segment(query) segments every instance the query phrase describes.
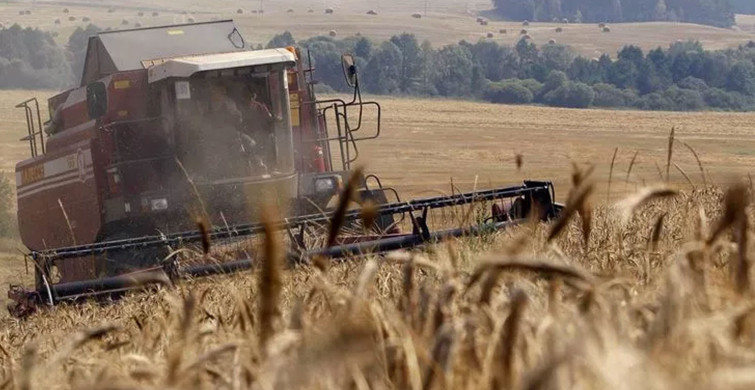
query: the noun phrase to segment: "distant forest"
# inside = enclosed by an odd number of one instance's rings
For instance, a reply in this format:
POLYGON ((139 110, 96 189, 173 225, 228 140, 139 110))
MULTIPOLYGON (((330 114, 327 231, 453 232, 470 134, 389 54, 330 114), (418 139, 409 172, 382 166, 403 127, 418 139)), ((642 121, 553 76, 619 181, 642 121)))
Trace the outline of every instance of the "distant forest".
POLYGON ((755 14, 755 0, 731 0, 732 10, 736 13, 755 14))
MULTIPOLYGON (((551 106, 579 108, 595 107, 690 111, 707 109, 733 111, 755 110, 755 42, 728 50, 706 51, 699 42, 677 42, 666 48, 659 48, 646 52, 635 46, 626 46, 618 52, 616 57, 584 58, 565 45, 554 43, 537 46, 524 37, 514 46, 500 45, 493 41, 461 42, 436 48, 426 41, 421 43, 411 34, 396 35, 383 42, 376 42, 366 37, 356 36, 340 39, 324 36, 297 41, 288 31, 274 37, 265 47, 282 47, 294 45, 310 52, 319 92, 348 92, 349 88, 344 81, 340 58, 342 53, 349 52, 355 56, 363 90, 368 93, 386 95, 464 98, 511 104, 539 104, 551 106)), ((0 31, 0 88, 61 89, 77 85, 81 74, 88 36, 100 31, 96 26, 76 29, 64 47, 57 46, 50 33, 14 26, 0 31)))
POLYGON ((654 21, 678 21, 704 24, 722 27, 731 27, 734 23, 734 7, 741 12, 753 7, 754 0, 493 0, 496 10, 505 18, 515 20, 544 21, 561 21, 565 20, 573 22, 631 22, 654 21))

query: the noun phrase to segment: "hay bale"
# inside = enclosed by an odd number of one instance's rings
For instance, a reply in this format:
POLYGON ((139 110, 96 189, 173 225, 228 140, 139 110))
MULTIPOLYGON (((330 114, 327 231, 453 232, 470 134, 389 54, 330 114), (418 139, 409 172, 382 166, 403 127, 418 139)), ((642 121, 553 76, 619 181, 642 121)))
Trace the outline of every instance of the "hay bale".
POLYGON ((136 28, 140 28, 142 27, 141 23, 138 23, 138 22, 134 24, 135 29, 136 28))
POLYGON ((252 10, 251 12, 252 14, 256 14, 259 12, 256 10, 252 10))
POLYGON ((106 26, 105 31, 110 31, 113 29, 111 27, 107 27, 106 26))
POLYGON ((486 34, 487 38, 493 38, 494 36, 495 35, 491 32, 489 32, 486 34))
POLYGON ((507 29, 499 29, 499 33, 502 34, 507 34, 507 29))
POLYGON ((26 10, 25 13, 27 15, 31 15, 32 13, 32 11, 28 10, 26 10))
POLYGON ((238 14, 242 14, 244 13, 243 9, 240 8, 236 10, 237 15, 238 14))
POLYGON ((526 29, 522 29, 520 32, 520 35, 524 35, 528 34, 528 31, 526 29))
POLYGON ((422 14, 418 13, 413 13, 411 16, 416 19, 420 19, 422 18, 422 14))
POLYGON ((605 28, 606 26, 606 24, 604 23, 599 23, 598 27, 601 29, 605 28))
POLYGON ((607 26, 603 28, 602 31, 604 33, 610 33, 611 31, 611 29, 607 26))
POLYGON ((525 27, 530 25, 530 22, 528 20, 524 20, 522 24, 522 26, 526 26, 525 27))
POLYGON ((54 24, 59 25, 61 24, 61 20, 59 18, 54 20, 54 24))
POLYGON ((307 12, 310 13, 314 13, 314 10, 312 9, 308 9, 307 12))
POLYGON ((486 26, 488 25, 488 21, 486 20, 484 20, 481 24, 482 26, 486 26))
POLYGON ((88 17, 83 17, 82 20, 84 22, 89 22, 92 20, 88 17))
POLYGON ((188 15, 188 11, 184 11, 183 10, 182 15, 188 15))
POLYGON ((361 37, 362 36, 361 32, 358 32, 354 35, 357 37, 361 37))
POLYGON ((113 13, 117 10, 114 8, 109 8, 107 12, 109 13, 113 13))
POLYGON ((261 9, 261 11, 260 9, 258 13, 260 14, 264 14, 264 10, 261 9))
POLYGON ((159 16, 159 12, 154 11, 156 12, 152 12, 152 16, 155 17, 159 16))
POLYGON ((129 23, 130 22, 126 19, 124 19, 121 21, 121 25, 128 25, 129 23))
POLYGON ((325 14, 334 14, 334 9, 332 8, 326 8, 325 10, 325 14))
POLYGON ((22 10, 18 12, 18 15, 23 16, 24 15, 24 11, 22 10))
POLYGON ((476 20, 477 23, 482 23, 483 20, 485 20, 481 17, 477 17, 476 20))
POLYGON ((559 27, 558 26, 555 30, 556 33, 560 33, 563 32, 563 28, 559 27))
POLYGON ((556 44, 556 40, 554 39, 550 39, 548 42, 548 44, 552 44, 550 45, 556 44))
POLYGON ((74 16, 69 16, 68 20, 71 21, 75 21, 76 19, 76 17, 74 16))
POLYGON ((67 14, 71 11, 67 8, 64 8, 63 11, 63 13, 67 14))
POLYGON ((367 13, 367 15, 378 15, 378 13, 374 10, 369 10, 367 13))
POLYGON ((294 13, 294 10, 293 9, 289 9, 288 8, 287 13, 291 14, 289 13, 294 13))
POLYGON ((144 12, 142 11, 140 11, 136 14, 140 17, 143 17, 144 16, 144 12))
POLYGON ((337 35, 337 31, 335 30, 330 30, 329 32, 329 36, 334 37, 338 36, 337 35))
POLYGON ((188 23, 195 23, 195 19, 193 17, 189 17, 187 20, 188 23))

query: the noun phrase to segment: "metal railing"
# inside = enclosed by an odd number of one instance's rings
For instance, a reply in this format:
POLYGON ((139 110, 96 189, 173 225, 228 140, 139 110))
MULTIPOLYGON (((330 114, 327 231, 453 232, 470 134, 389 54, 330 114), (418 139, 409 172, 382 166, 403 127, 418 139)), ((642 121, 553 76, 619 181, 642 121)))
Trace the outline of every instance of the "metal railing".
POLYGON ((45 152, 44 134, 39 105, 37 98, 32 98, 16 105, 15 108, 24 108, 27 126, 27 136, 20 139, 20 141, 28 141, 30 147, 31 157, 38 157, 40 150, 43 155, 45 152), (39 136, 39 146, 37 143, 37 136, 39 136), (36 112, 36 122, 35 119, 35 110, 36 112), (33 103, 34 107, 29 105, 33 103))

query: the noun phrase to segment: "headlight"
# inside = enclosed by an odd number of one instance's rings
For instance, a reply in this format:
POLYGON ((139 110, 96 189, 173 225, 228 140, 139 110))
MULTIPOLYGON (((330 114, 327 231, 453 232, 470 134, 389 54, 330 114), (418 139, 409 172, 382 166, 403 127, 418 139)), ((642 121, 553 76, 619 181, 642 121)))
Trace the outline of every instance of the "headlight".
POLYGON ((316 179, 314 185, 316 193, 331 193, 335 191, 338 186, 337 179, 334 177, 327 177, 321 178, 316 179))
POLYGON ((156 199, 151 199, 150 202, 150 207, 151 211, 160 211, 168 209, 168 202, 166 198, 158 198, 156 199))

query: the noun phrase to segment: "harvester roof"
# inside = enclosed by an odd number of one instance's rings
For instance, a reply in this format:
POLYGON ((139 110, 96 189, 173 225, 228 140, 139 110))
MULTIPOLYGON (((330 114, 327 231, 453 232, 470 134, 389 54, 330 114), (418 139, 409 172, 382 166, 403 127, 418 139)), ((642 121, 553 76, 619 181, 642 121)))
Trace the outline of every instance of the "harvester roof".
POLYGON ((95 36, 90 36, 81 84, 83 86, 108 74, 116 72, 143 69, 147 66, 142 62, 167 58, 248 50, 232 19, 223 21, 145 28, 129 30, 102 32, 95 36))
POLYGON ((295 57, 292 52, 285 49, 269 49, 254 51, 231 52, 172 58, 157 62, 153 61, 144 65, 149 67, 148 79, 150 83, 171 77, 185 78, 199 72, 254 66, 266 64, 291 63, 295 62, 295 57))

